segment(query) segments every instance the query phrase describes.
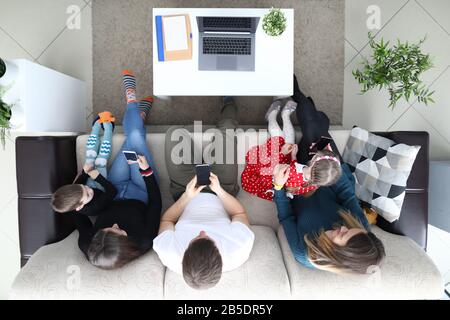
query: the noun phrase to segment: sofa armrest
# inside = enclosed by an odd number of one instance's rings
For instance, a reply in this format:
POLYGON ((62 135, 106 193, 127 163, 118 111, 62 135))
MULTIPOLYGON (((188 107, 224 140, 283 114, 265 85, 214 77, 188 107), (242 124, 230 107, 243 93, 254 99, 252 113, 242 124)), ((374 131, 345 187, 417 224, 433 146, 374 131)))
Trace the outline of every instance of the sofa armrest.
POLYGON ((29 257, 41 247, 47 244, 57 242, 68 236, 74 229, 74 222, 71 216, 60 214, 55 214, 51 207, 51 197, 53 192, 62 185, 72 183, 77 173, 76 158, 76 136, 40 136, 36 137, 17 137, 16 142, 16 168, 18 195, 19 234, 20 240, 21 262, 22 267, 28 261, 29 257))
POLYGON ((398 143, 403 143, 409 145, 420 145, 421 147, 415 161, 407 183, 406 193, 399 220, 390 223, 380 216, 377 219, 377 225, 384 230, 391 233, 407 236, 416 242, 421 248, 426 249, 427 241, 428 215, 429 164, 429 136, 428 132, 406 131, 399 131, 397 132, 377 132, 376 134, 390 139, 398 143))

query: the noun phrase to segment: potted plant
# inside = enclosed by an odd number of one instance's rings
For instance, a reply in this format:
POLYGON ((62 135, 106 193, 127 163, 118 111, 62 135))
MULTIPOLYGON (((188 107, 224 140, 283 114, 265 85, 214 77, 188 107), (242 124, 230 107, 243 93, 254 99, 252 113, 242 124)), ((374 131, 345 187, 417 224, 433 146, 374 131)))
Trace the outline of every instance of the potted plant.
POLYGON ((357 69, 352 72, 354 77, 362 85, 361 94, 378 87, 379 90, 386 88, 390 96, 390 102, 389 107, 394 108, 401 97, 403 97, 409 102, 411 95, 415 96, 419 102, 423 102, 426 105, 431 102, 435 103, 432 97, 433 93, 423 83, 419 78, 423 73, 433 67, 430 55, 422 53, 420 46, 424 43, 425 38, 415 44, 403 43, 397 40, 397 44, 391 47, 382 39, 378 44, 375 40, 373 35, 369 32, 369 44, 372 49, 371 63, 366 58, 362 64, 362 69, 357 69))
POLYGON ((0 58, 0 78, 2 78, 6 73, 6 65, 4 61, 0 58))
POLYGON ((8 90, 0 85, 0 142, 5 150, 6 138, 9 134, 9 130, 11 129, 10 120, 12 116, 12 107, 14 106, 3 101, 3 99, 4 93, 8 90))
POLYGON ((281 10, 279 9, 272 8, 270 12, 264 16, 263 20, 262 27, 266 34, 270 36, 278 36, 282 34, 286 28, 286 18, 281 10))
POLYGON ((7 61, 0 58, 0 83, 1 85, 8 86, 12 84, 15 80, 18 74, 18 66, 12 61, 7 61))

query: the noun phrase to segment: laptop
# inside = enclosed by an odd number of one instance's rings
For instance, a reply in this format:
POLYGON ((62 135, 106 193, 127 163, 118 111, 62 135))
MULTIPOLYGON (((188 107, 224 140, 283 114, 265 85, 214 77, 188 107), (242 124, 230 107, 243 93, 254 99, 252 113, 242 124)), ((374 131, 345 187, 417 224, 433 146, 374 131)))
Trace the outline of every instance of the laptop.
POLYGON ((255 34, 259 21, 259 17, 211 17, 213 16, 201 17, 197 17, 197 23, 199 30, 199 70, 211 70, 218 71, 222 70, 233 71, 255 71, 255 34))

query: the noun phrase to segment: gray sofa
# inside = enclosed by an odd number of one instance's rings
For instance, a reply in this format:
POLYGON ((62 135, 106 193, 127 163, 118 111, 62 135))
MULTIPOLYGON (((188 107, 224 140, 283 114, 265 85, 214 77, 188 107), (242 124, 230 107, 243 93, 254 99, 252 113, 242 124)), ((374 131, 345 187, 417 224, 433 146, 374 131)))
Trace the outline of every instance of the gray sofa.
MULTIPOLYGON (((242 190, 237 197, 247 209, 255 236, 255 243, 249 260, 238 269, 225 273, 217 286, 205 291, 197 291, 188 287, 181 277, 163 266, 153 250, 120 270, 103 271, 91 266, 77 247, 77 232, 71 229, 50 233, 36 252, 29 252, 27 235, 22 234, 27 228, 25 214, 19 209, 21 220, 21 248, 25 265, 15 280, 10 293, 10 299, 437 299, 441 298, 443 290, 441 275, 424 250, 423 229, 419 240, 385 231, 375 225, 372 230, 384 243, 387 256, 379 272, 371 275, 338 275, 317 270, 310 270, 301 266, 294 260, 282 228, 278 222, 274 203, 256 198, 242 190)), ((148 145, 153 154, 157 168, 164 206, 163 210, 173 202, 169 192, 169 183, 164 156, 164 133, 152 133, 147 136, 148 145)), ((76 153, 78 170, 83 162, 86 136, 79 136, 76 142, 76 153)), ((345 130, 330 131, 339 149, 343 151, 349 132, 345 130)), ((124 135, 116 134, 113 140, 113 159, 124 139, 124 135)), ((26 201, 29 194, 21 195, 19 189, 19 199, 26 201)), ((23 158, 22 151, 17 150, 18 156, 23 158)), ((408 234, 398 228, 396 233, 408 234)), ((30 142, 25 139, 23 150, 30 142)), ((18 170, 23 167, 18 160, 18 170)), ((407 215, 407 211, 402 213, 402 219, 407 215)), ((37 234, 32 240, 41 239, 37 234)), ((244 168, 240 165, 239 176, 244 168)), ((388 230, 395 225, 382 228, 388 230)), ((18 149, 22 144, 18 141, 18 149)))

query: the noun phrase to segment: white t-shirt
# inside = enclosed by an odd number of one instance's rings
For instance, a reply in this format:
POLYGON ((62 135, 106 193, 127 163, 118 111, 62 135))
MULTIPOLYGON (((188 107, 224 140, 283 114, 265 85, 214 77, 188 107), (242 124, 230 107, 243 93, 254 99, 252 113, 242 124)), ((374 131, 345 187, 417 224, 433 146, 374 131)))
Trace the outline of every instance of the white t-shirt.
POLYGON ((225 210, 221 201, 216 195, 208 193, 201 193, 189 202, 180 218, 175 226, 175 230, 166 230, 156 237, 153 242, 153 248, 158 255, 163 264, 171 270, 182 275, 182 261, 185 251, 192 240, 199 235, 200 231, 205 231, 208 237, 214 241, 222 257, 223 267, 224 272, 232 270, 242 265, 248 259, 253 246, 254 238, 254 234, 249 227, 238 221, 232 222, 229 216, 225 210))

